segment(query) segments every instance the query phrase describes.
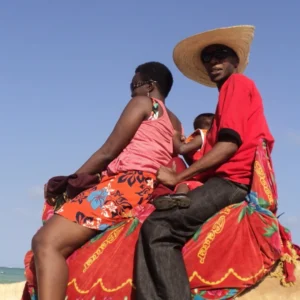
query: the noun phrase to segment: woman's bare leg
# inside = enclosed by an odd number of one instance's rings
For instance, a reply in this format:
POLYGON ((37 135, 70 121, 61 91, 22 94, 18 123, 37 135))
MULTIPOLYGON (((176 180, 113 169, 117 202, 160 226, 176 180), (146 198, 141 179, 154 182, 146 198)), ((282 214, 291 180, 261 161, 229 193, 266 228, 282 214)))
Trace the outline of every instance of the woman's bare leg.
POLYGON ((68 268, 66 262, 66 258, 91 238, 97 234, 97 231, 84 227, 55 214, 35 235, 32 240, 32 249, 34 253, 34 257, 37 277, 38 289, 38 300, 64 300, 65 298, 68 276, 68 268))

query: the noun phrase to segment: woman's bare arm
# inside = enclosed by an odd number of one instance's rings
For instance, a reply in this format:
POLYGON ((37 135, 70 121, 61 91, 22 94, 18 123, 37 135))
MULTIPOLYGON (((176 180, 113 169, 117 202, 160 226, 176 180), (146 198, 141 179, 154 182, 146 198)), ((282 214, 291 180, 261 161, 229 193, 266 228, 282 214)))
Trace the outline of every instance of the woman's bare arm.
POLYGON ((152 103, 148 97, 139 96, 131 99, 123 111, 111 134, 101 148, 96 151, 76 172, 76 174, 82 173, 86 173, 93 174, 99 173, 104 170, 110 162, 116 158, 129 143, 135 134, 138 129, 140 125, 150 113, 152 108, 152 103))
POLYGON ((168 109, 167 108, 168 115, 173 126, 174 130, 174 131, 179 132, 183 131, 182 130, 182 125, 180 121, 176 115, 168 109))
POLYGON ((173 142, 173 154, 175 155, 179 154, 178 152, 179 144, 182 144, 183 131, 181 122, 180 121, 174 113, 172 113, 168 108, 167 110, 168 114, 171 122, 173 126, 174 131, 173 142))
POLYGON ((188 154, 190 152, 195 151, 201 148, 203 143, 201 135, 196 135, 190 142, 186 143, 182 142, 180 133, 176 132, 174 135, 173 139, 174 149, 177 154, 184 155, 188 154))

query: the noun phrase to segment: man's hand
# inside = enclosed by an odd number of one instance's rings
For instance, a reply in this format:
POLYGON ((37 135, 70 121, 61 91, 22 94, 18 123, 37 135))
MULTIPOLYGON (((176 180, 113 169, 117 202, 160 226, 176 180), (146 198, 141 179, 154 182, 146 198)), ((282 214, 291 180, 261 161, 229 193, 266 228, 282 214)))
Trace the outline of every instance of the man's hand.
POLYGON ((163 184, 167 186, 171 186, 172 187, 178 184, 179 181, 178 180, 176 170, 176 164, 174 163, 172 167, 173 168, 164 167, 166 166, 161 166, 157 173, 157 180, 161 182, 163 184))

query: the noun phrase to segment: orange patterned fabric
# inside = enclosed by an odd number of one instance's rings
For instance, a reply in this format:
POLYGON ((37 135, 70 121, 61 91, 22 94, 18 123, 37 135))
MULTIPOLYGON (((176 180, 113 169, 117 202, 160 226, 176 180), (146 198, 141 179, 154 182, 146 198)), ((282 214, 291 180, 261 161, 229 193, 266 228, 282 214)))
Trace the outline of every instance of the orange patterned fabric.
POLYGON ((126 171, 113 176, 104 176, 99 184, 83 192, 76 197, 66 203, 59 209, 55 213, 81 225, 89 228, 102 231, 107 229, 107 228, 120 222, 127 218, 132 217, 131 210, 138 205, 142 205, 148 201, 152 193, 155 179, 155 175, 150 173, 139 171, 126 171))

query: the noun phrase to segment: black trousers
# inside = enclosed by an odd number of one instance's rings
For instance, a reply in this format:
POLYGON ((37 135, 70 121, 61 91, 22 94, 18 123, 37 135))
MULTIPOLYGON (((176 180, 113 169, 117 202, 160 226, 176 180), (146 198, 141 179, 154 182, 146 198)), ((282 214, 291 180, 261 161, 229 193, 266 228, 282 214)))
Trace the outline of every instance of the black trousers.
POLYGON ((207 181, 204 185, 195 189, 188 194, 192 201, 190 207, 183 209, 175 208, 164 211, 155 211, 147 218, 142 227, 137 245, 135 257, 135 271, 134 278, 136 286, 136 300, 191 300, 190 286, 181 251, 186 242, 190 239, 202 224, 216 213, 225 207, 231 204, 243 201, 248 192, 248 187, 244 185, 240 185, 217 177, 213 177, 207 181))

